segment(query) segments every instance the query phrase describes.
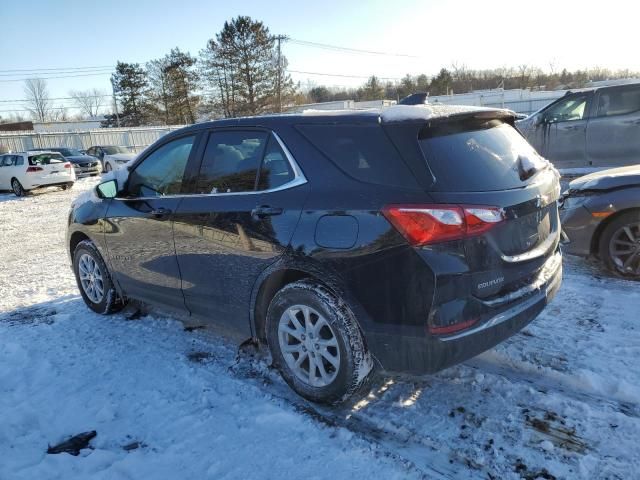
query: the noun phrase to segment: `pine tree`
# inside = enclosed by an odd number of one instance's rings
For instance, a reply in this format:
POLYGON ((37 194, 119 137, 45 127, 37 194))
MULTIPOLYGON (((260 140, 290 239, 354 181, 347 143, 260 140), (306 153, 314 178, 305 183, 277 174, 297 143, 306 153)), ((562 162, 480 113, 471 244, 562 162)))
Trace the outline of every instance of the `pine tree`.
POLYGON ((201 73, 205 81, 214 90, 217 103, 222 114, 227 117, 242 115, 254 115, 278 110, 278 92, 283 104, 289 103, 295 93, 295 88, 291 79, 286 73, 287 60, 281 55, 279 63, 276 47, 276 38, 269 33, 269 29, 262 23, 245 16, 239 16, 224 24, 223 29, 212 39, 208 41, 207 46, 200 54, 201 73))
POLYGON ((111 77, 112 82, 116 98, 121 106, 120 119, 121 126, 138 126, 144 124, 146 120, 145 115, 147 83, 146 74, 145 70, 137 63, 126 63, 117 61, 116 71, 111 77))

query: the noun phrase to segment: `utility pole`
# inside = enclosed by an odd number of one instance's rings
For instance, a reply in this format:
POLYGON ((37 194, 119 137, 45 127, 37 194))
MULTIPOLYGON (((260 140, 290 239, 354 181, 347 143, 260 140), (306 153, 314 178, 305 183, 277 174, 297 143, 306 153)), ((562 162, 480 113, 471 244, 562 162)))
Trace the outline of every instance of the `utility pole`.
POLYGON ((114 106, 116 117, 117 122, 117 126, 120 127, 120 122, 118 110, 117 101, 115 93, 115 87, 113 78, 112 76, 111 81, 112 90, 114 106))
POLYGON ((277 44, 277 110, 280 114, 282 111, 281 84, 282 80, 281 75, 282 71, 281 56, 281 40, 287 40, 287 37, 283 35, 279 35, 275 37, 277 44))

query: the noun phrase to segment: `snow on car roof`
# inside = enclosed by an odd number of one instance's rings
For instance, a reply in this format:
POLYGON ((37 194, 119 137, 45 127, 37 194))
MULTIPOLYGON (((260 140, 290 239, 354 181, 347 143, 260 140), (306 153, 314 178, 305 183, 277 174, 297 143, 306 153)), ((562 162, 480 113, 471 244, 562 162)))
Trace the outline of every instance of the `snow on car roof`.
POLYGON ((426 104, 422 105, 396 105, 388 107, 382 110, 380 114, 381 122, 388 123, 413 120, 422 120, 426 121, 441 118, 467 113, 480 112, 499 112, 506 113, 510 111, 483 107, 439 104, 426 104))

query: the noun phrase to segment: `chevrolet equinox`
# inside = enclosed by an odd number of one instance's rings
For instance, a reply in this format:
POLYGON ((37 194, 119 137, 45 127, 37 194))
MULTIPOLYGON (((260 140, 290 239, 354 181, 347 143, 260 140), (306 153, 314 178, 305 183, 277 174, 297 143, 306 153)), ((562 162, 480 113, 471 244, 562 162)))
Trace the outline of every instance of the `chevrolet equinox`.
POLYGON ((476 355, 519 331, 540 313, 559 288, 562 273, 558 211, 559 183, 557 173, 514 128, 514 113, 505 110, 425 105, 392 107, 379 111, 319 112, 222 120, 190 126, 164 136, 126 167, 74 202, 69 218, 67 245, 80 292, 89 308, 104 315, 120 310, 129 299, 167 307, 233 330, 242 337, 265 343, 285 381, 299 394, 313 401, 338 403, 361 389, 376 366, 388 372, 431 373, 476 355))

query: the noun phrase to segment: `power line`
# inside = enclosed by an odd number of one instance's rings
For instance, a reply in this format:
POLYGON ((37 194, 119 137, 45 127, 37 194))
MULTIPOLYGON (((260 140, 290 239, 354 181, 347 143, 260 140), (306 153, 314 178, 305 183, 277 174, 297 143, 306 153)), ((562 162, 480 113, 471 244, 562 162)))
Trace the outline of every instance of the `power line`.
MULTIPOLYGON (((331 77, 352 78, 367 79, 371 77, 371 76, 354 75, 340 74, 329 73, 315 72, 302 71, 287 69, 288 72, 293 73, 303 74, 310 75, 327 76, 331 77)), ((375 77, 385 80, 400 80, 399 77, 375 77)))
POLYGON ((108 68, 113 69, 116 67, 112 65, 105 65, 103 66, 98 66, 76 67, 61 67, 43 68, 21 69, 14 69, 0 70, 0 73, 8 73, 15 72, 19 73, 30 72, 38 72, 66 70, 85 70, 100 69, 100 70, 108 68))
POLYGON ((107 72, 97 73, 82 74, 76 75, 54 76, 44 77, 46 76, 34 77, 29 77, 16 79, 0 80, 0 83, 15 82, 23 81, 33 79, 40 79, 45 80, 54 79, 73 78, 77 77, 98 76, 111 75, 111 71, 107 72))
MULTIPOLYGON (((21 103, 29 101, 25 99, 15 99, 11 100, 0 100, 0 103, 21 103)), ((105 94, 103 95, 90 95, 82 96, 82 98, 100 98, 111 97, 111 94, 105 94)), ((54 97, 52 98, 48 98, 46 99, 52 101, 57 100, 75 100, 75 97, 54 97)))
POLYGON ((344 47, 316 42, 307 41, 290 38, 289 37, 288 42, 303 46, 307 46, 335 51, 371 55, 389 56, 409 58, 422 58, 424 57, 401 53, 384 52, 344 47))
POLYGON ((100 73, 113 72, 114 70, 110 68, 107 69, 102 69, 98 70, 94 69, 84 70, 70 70, 66 71, 44 72, 17 73, 0 73, 0 77, 14 77, 33 78, 37 78, 43 75, 72 75, 87 73, 100 73))

